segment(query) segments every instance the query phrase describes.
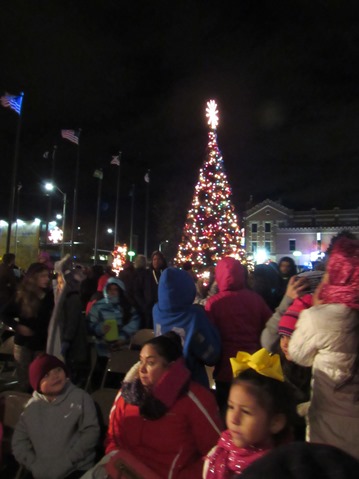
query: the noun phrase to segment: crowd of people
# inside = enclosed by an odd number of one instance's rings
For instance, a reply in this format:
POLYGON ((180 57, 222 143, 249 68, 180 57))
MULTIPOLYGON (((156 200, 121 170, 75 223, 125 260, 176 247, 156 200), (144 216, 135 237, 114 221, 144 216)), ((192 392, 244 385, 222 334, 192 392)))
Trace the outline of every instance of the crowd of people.
POLYGON ((162 253, 155 250, 148 265, 145 257, 140 255, 116 276, 111 269, 96 265, 86 270, 66 256, 53 265, 45 254, 29 267, 22 278, 14 273, 15 255, 4 255, 0 270, 0 320, 14 335, 14 356, 19 390, 33 394, 13 433, 12 451, 15 458, 35 479, 118 478, 124 465, 139 477, 150 479, 218 479, 275 477, 306 478, 317 477, 339 479, 359 475, 359 240, 345 232, 333 238, 325 259, 315 271, 298 273, 291 257, 285 257, 277 264, 258 265, 252 273, 236 259, 224 256, 207 275, 198 278, 188 262, 181 268, 168 265, 162 253), (128 346, 132 336, 142 328, 153 329, 155 335, 141 346, 137 362, 120 382, 117 378, 113 384, 119 391, 111 409, 106 437, 101 434, 99 412, 90 393, 99 389, 109 359, 114 352, 128 346), (96 350, 97 359, 89 390, 85 392, 91 343, 96 350), (306 458, 306 463, 301 466, 299 458, 306 458), (215 388, 209 386, 213 376, 215 388))

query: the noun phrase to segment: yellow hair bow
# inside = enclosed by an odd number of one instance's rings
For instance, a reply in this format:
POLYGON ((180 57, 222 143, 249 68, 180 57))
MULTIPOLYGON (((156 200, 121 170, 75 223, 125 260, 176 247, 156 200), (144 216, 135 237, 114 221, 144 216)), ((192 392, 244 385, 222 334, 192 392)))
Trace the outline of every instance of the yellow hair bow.
POLYGON ((253 369, 259 374, 284 382, 284 376, 280 362, 280 358, 278 354, 271 355, 264 347, 251 355, 245 352, 238 352, 235 358, 230 358, 230 361, 234 377, 238 377, 238 374, 250 368, 253 369))

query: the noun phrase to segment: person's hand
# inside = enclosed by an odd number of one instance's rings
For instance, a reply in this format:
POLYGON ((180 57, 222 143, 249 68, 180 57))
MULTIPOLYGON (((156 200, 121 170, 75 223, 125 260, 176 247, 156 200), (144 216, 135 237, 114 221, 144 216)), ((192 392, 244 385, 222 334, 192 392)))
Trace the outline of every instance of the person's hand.
POLYGON ((314 293, 313 294, 313 306, 318 306, 319 304, 323 304, 323 301, 319 298, 321 290, 327 281, 327 277, 324 273, 322 280, 315 289, 314 293))
POLYGON ((33 336, 34 334, 33 330, 31 329, 27 326, 20 324, 18 326, 17 324, 16 330, 20 335, 30 337, 28 336, 33 336))
POLYGON ((309 286, 308 280, 304 277, 292 276, 289 281, 287 287, 287 289, 285 295, 294 300, 295 299, 301 296, 305 293, 306 290, 308 290, 309 286))
POLYGON ((103 324, 102 328, 103 334, 105 334, 110 331, 111 327, 109 324, 103 324))

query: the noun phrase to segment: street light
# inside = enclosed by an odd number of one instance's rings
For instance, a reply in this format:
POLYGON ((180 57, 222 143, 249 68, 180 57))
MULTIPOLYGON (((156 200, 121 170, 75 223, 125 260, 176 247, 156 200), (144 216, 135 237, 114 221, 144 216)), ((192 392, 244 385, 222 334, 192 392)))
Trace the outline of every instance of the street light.
POLYGON ((66 211, 66 207, 67 197, 66 193, 62 191, 59 187, 50 182, 46 182, 44 186, 46 191, 52 191, 55 189, 61 193, 63 197, 63 203, 62 222, 62 226, 63 234, 62 238, 61 257, 65 256, 64 255, 65 237, 65 227, 66 211))

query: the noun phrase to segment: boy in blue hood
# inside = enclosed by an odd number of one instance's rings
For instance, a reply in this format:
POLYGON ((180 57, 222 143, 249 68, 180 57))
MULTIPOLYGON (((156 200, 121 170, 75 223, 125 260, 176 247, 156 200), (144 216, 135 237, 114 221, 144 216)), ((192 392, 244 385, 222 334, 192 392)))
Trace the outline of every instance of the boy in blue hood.
POLYGON ((119 279, 111 276, 107 281, 103 291, 104 298, 94 303, 90 310, 88 317, 87 316, 89 332, 95 336, 97 356, 97 364, 92 379, 92 386, 96 389, 101 383, 101 379, 105 370, 111 350, 115 350, 119 348, 130 341, 131 336, 139 329, 141 320, 139 315, 135 308, 131 305, 126 295, 124 283, 119 279))
POLYGON ((183 345, 183 352, 187 366, 192 374, 192 379, 209 388, 208 377, 204 365, 212 366, 218 361, 220 354, 220 338, 216 329, 209 321, 203 308, 193 304, 196 293, 196 288, 193 279, 187 272, 177 268, 170 267, 165 270, 160 277, 158 291, 158 301, 153 308, 154 329, 156 337, 171 330, 180 335, 183 345))

